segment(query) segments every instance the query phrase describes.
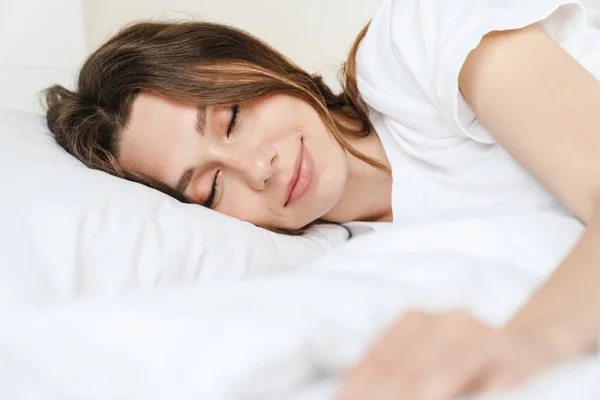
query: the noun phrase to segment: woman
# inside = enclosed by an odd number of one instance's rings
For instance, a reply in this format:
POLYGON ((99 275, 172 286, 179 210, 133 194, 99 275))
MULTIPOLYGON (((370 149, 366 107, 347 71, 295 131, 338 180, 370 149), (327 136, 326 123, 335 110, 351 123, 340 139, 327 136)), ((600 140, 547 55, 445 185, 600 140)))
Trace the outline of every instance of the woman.
POLYGON ((468 391, 493 389, 514 383, 551 364, 594 351, 600 326, 600 110, 600 83, 577 61, 600 50, 600 30, 587 25, 583 6, 571 0, 452 0, 384 0, 370 25, 358 36, 345 67, 345 88, 339 96, 332 93, 318 77, 307 74, 258 39, 228 27, 204 23, 139 24, 124 30, 91 55, 80 72, 77 92, 55 87, 48 89, 48 124, 59 143, 89 166, 152 186, 181 200, 201 204, 218 211, 272 229, 295 231, 314 221, 391 221, 400 225, 447 218, 476 217, 544 208, 557 213, 573 213, 588 229, 548 281, 503 329, 492 329, 460 311, 436 316, 417 311, 401 317, 356 368, 349 372, 340 399, 449 399, 468 391))

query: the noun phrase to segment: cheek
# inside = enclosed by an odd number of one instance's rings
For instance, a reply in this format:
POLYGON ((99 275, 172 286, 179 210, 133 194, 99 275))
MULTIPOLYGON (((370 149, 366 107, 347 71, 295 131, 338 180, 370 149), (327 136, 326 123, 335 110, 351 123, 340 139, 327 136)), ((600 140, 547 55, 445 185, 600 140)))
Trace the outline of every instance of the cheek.
POLYGON ((306 122, 301 113, 287 107, 278 106, 272 107, 261 107, 248 111, 246 121, 242 120, 242 125, 245 124, 255 139, 259 141, 269 141, 284 138, 294 134, 298 126, 303 126, 306 122))
POLYGON ((261 198, 259 194, 253 191, 238 188, 234 193, 231 189, 226 199, 225 197, 217 208, 217 211, 231 217, 257 225, 265 225, 272 224, 275 216, 274 212, 268 208, 267 203, 261 198), (238 199, 244 199, 243 201, 238 199))
POLYGON ((314 202, 321 205, 321 211, 325 214, 339 202, 346 186, 348 172, 348 168, 345 153, 341 147, 337 148, 328 148, 324 146, 320 148, 320 157, 315 161, 316 169, 318 175, 316 191, 316 198, 314 202))

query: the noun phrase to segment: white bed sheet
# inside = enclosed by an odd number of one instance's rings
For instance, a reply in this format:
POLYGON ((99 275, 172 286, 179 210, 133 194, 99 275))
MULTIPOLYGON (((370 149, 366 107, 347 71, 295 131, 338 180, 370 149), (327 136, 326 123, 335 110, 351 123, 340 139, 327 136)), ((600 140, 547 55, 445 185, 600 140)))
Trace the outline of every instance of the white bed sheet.
MULTIPOLYGON (((575 219, 543 213, 482 219, 454 221, 382 231, 350 241, 301 271, 229 283, 201 283, 166 291, 123 295, 118 298, 84 298, 43 309, 0 309, 0 398, 21 399, 270 399, 331 400, 343 372, 363 355, 369 344, 401 312, 416 307, 437 311, 462 306, 493 325, 504 323, 553 269, 583 231, 575 219)), ((485 396, 480 399, 600 399, 600 362, 593 356, 546 373, 506 397, 485 396)))

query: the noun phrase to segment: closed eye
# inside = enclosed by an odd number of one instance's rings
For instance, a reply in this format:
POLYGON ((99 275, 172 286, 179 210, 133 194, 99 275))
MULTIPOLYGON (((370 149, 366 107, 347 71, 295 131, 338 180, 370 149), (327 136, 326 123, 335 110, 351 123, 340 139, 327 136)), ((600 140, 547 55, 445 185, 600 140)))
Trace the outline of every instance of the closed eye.
POLYGON ((214 208, 215 204, 215 200, 218 196, 218 194, 220 190, 220 185, 219 181, 220 171, 219 169, 215 174, 214 176, 210 194, 208 198, 204 201, 203 205, 208 208, 214 208))
POLYGON ((227 137, 229 137, 237 125, 238 123, 238 116, 239 106, 237 105, 233 105, 232 108, 232 116, 229 124, 227 130, 227 137))

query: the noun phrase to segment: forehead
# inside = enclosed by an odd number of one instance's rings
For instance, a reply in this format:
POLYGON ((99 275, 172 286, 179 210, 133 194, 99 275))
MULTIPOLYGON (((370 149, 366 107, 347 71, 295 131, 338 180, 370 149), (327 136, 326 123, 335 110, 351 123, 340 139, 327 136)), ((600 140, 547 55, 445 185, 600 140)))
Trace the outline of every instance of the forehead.
POLYGON ((126 126, 121 133, 119 143, 119 161, 125 168, 146 174, 162 181, 166 181, 165 172, 172 164, 178 150, 178 144, 182 142, 189 130, 194 128, 196 113, 196 107, 189 105, 183 105, 159 95, 142 92, 137 96, 132 105, 128 122, 126 126))

